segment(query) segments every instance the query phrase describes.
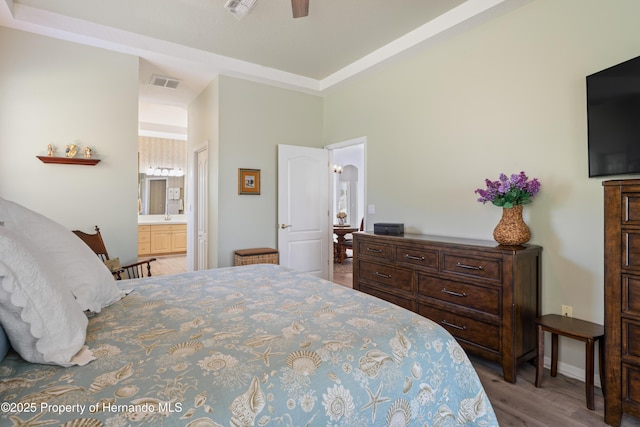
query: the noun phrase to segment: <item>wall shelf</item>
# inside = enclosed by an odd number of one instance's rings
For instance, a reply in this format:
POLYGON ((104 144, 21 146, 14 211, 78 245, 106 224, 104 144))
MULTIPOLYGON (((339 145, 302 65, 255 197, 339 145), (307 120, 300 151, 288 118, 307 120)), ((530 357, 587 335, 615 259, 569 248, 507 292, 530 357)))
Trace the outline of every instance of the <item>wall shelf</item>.
POLYGON ((68 164, 85 165, 94 166, 101 161, 98 159, 74 158, 61 157, 49 156, 35 156, 39 159, 44 163, 63 164, 68 164))

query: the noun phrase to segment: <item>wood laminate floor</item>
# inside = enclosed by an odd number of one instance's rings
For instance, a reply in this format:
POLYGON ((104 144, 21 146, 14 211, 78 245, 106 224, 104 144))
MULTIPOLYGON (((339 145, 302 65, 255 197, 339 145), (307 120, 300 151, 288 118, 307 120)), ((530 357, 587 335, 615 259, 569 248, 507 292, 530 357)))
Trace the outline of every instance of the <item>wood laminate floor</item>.
MULTIPOLYGON (((541 388, 535 388, 535 367, 529 363, 519 365, 516 384, 512 384, 503 380, 501 368, 498 364, 470 355, 471 361, 475 368, 496 413, 500 426, 526 426, 537 427, 548 426, 552 427, 607 426, 604 422, 604 400, 600 388, 595 388, 595 410, 589 410, 586 406, 584 382, 560 374, 555 378, 550 377, 548 368, 545 372, 541 388)), ((178 273, 186 271, 186 256, 163 256, 158 258, 152 265, 152 274, 157 275, 178 273)), ((352 278, 351 259, 347 259, 343 265, 335 265, 334 270, 334 282, 344 286, 352 287, 352 278)), ((621 427, 640 427, 640 420, 629 416, 623 416, 621 427)))
MULTIPOLYGON (((545 369, 544 378, 540 389, 534 386, 535 376, 535 367, 529 363, 524 363, 518 367, 516 384, 512 384, 503 380, 502 371, 499 365, 474 356, 469 356, 475 368, 496 413, 500 426, 532 426, 536 427, 547 426, 571 427, 586 426, 607 426, 604 422, 604 400, 600 388, 595 388, 595 410, 590 410, 586 407, 585 382, 567 377, 561 374, 554 378, 550 377, 549 369, 545 369)), ((624 416, 620 426, 629 427, 635 427, 640 426, 640 420, 632 417, 624 416)))
POLYGON ((338 284, 352 288, 353 286, 352 261, 350 258, 346 259, 342 265, 338 264, 334 264, 333 282, 338 284))

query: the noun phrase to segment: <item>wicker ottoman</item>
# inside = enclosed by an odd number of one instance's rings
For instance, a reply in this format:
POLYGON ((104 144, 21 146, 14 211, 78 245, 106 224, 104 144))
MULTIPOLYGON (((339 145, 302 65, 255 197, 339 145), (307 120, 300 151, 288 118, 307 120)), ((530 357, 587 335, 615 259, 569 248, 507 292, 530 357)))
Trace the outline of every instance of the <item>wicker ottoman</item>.
POLYGON ((235 261, 234 265, 238 266, 254 264, 279 264, 278 249, 268 248, 252 248, 250 249, 244 249, 235 251, 235 261))

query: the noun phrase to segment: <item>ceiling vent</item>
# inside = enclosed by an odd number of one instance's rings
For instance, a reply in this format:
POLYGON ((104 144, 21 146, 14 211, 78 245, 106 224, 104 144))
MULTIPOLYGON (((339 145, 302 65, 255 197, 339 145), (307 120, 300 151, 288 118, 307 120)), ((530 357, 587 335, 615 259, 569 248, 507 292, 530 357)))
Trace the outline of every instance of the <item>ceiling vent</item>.
POLYGON ((151 85, 175 89, 179 86, 180 80, 174 78, 163 76, 156 75, 152 75, 150 82, 151 85))

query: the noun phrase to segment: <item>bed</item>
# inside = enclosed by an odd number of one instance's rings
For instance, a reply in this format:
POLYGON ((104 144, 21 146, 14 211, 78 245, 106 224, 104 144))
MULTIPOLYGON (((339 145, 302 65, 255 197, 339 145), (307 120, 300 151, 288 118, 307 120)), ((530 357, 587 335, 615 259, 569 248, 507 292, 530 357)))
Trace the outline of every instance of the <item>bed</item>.
MULTIPOLYGON (((88 320, 81 348, 69 362, 29 362, 12 349, 0 363, 0 425, 117 426, 142 425, 185 426, 296 426, 300 425, 363 426, 409 426, 498 425, 495 414, 472 365, 454 338, 434 322, 369 295, 273 264, 258 264, 118 282, 118 298, 109 297, 100 309, 80 311, 88 320), (77 353, 91 352, 93 360, 76 360, 77 353)), ((0 288, 10 288, 11 271, 0 269, 0 288)), ((0 267, 9 256, 0 252, 0 267)))

